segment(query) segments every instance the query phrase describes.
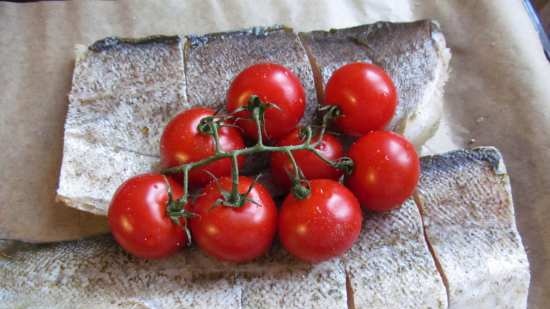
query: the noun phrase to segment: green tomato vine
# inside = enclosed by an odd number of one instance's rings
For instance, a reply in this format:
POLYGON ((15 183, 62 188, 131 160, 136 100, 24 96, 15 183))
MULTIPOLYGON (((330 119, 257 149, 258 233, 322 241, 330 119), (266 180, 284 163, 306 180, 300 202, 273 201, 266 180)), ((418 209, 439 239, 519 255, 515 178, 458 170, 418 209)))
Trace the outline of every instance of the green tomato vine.
POLYGON ((238 187, 239 175, 238 157, 265 152, 283 152, 287 154, 293 166, 292 185, 291 193, 300 199, 308 198, 310 192, 309 185, 297 163, 292 152, 299 150, 305 150, 313 153, 327 164, 335 168, 342 170, 346 173, 350 173, 353 167, 353 161, 346 156, 334 161, 325 158, 317 148, 321 143, 330 121, 339 115, 338 107, 329 105, 319 110, 322 114, 318 137, 314 142, 312 125, 302 129, 304 142, 298 145, 278 146, 265 145, 263 138, 265 111, 269 108, 277 108, 273 104, 262 102, 257 96, 252 95, 249 100, 249 104, 236 112, 243 110, 248 110, 257 128, 257 141, 255 145, 231 151, 224 151, 220 149, 218 129, 223 126, 228 125, 227 120, 235 116, 220 116, 216 115, 203 118, 198 126, 200 132, 211 135, 214 141, 215 149, 214 155, 201 160, 167 168, 161 171, 165 174, 183 174, 183 194, 181 198, 173 200, 170 192, 170 201, 167 207, 167 212, 174 222, 180 223, 181 217, 185 220, 194 215, 183 208, 189 201, 189 172, 194 168, 200 167, 221 159, 230 158, 232 163, 232 188, 230 192, 222 192, 222 197, 218 204, 227 207, 240 207, 248 200, 247 195, 251 188, 246 193, 239 193, 238 187))

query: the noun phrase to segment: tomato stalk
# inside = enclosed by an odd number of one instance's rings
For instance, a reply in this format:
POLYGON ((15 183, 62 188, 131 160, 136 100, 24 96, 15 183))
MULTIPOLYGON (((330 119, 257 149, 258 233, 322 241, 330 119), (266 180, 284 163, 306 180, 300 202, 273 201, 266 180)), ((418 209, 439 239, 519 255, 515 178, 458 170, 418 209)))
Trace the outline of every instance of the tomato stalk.
POLYGON ((178 199, 174 199, 169 181, 165 177, 165 180, 168 192, 168 201, 166 210, 169 217, 175 224, 182 226, 189 242, 189 246, 191 243, 191 234, 187 224, 187 220, 195 215, 195 214, 185 209, 185 204, 187 204, 188 186, 188 176, 189 168, 185 168, 183 174, 183 181, 184 185, 183 187, 184 193, 182 198, 178 199), (183 218, 184 224, 180 224, 183 218))
POLYGON ((235 205, 242 206, 242 201, 241 196, 238 191, 239 170, 238 161, 238 156, 234 154, 233 156, 232 154, 232 185, 231 194, 229 198, 229 203, 235 205))
POLYGON ((341 113, 339 107, 335 105, 327 105, 320 108, 319 107, 319 111, 323 113, 321 125, 320 127, 319 140, 318 142, 322 141, 322 139, 331 120, 332 120, 340 116, 341 113))
POLYGON ((303 173, 299 167, 294 156, 291 151, 287 150, 286 152, 290 160, 293 167, 294 173, 292 180, 292 191, 295 196, 299 199, 304 199, 308 197, 311 192, 308 182, 306 181, 303 173))
MULTIPOLYGON (((258 139, 257 142, 258 145, 263 146, 263 125, 264 111, 264 107, 260 105, 257 105, 259 106, 253 108, 252 113, 253 120, 256 122, 258 139)), ((253 97, 251 100, 257 99, 259 100, 257 97, 253 97)))
POLYGON ((257 96, 252 95, 249 100, 249 105, 245 107, 251 112, 252 120, 256 123, 257 129, 257 143, 252 146, 231 151, 224 151, 220 149, 218 129, 223 125, 223 118, 211 117, 204 118, 199 125, 199 130, 212 136, 214 140, 216 150, 214 155, 204 159, 164 169, 162 173, 169 174, 183 173, 183 186, 184 194, 177 203, 184 206, 188 201, 188 174, 191 169, 204 166, 215 161, 226 158, 230 158, 232 162, 232 179, 233 183, 231 191, 222 203, 224 206, 235 207, 239 207, 243 205, 246 200, 246 194, 239 194, 238 189, 239 170, 237 157, 266 152, 285 152, 292 163, 294 171, 292 192, 297 198, 304 199, 310 194, 309 185, 292 154, 293 151, 304 150, 312 152, 326 163, 334 168, 343 170, 344 172, 349 173, 353 166, 353 161, 349 158, 345 157, 334 161, 325 157, 317 148, 321 143, 327 127, 331 119, 338 116, 340 110, 335 106, 330 106, 321 110, 323 113, 322 122, 319 135, 317 141, 312 141, 313 137, 313 130, 311 126, 304 127, 304 142, 298 145, 278 146, 272 146, 264 144, 262 133, 264 130, 264 114, 266 109, 274 107, 274 104, 262 102, 257 96))

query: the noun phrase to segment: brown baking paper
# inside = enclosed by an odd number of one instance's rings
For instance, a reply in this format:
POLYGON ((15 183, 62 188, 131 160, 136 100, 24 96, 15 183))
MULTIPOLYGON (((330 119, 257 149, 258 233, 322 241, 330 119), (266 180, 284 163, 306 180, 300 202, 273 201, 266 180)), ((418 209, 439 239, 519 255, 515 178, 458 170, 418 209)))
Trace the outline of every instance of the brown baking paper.
POLYGON ((329 0, 293 1, 175 1, 80 1, 76 2, 0 3, 0 144, 3 148, 0 153, 0 238, 40 242, 73 239, 107 231, 105 219, 71 209, 54 202, 62 153, 63 127, 74 59, 73 46, 78 43, 90 44, 96 40, 110 35, 136 37, 157 34, 185 34, 232 30, 252 26, 284 24, 301 31, 353 26, 382 20, 401 21, 427 18, 439 20, 453 54, 450 78, 445 89, 445 105, 444 121, 435 138, 428 143, 423 153, 436 153, 455 148, 482 145, 494 145, 502 151, 511 177, 519 228, 531 262, 532 281, 529 300, 530 308, 543 308, 550 300, 550 263, 550 137, 550 65, 546 60, 536 34, 520 1, 333 1, 329 0))

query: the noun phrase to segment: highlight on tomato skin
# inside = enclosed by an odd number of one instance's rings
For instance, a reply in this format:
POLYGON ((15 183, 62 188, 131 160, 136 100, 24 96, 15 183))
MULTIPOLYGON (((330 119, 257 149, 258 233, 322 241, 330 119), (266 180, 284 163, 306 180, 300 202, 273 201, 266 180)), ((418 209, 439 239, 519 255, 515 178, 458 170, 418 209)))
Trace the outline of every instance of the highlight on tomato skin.
POLYGON ((343 133, 354 136, 361 136, 373 130, 383 130, 393 117, 397 106, 397 90, 390 76, 381 68, 371 63, 355 62, 343 66, 337 69, 328 80, 325 90, 325 97, 322 104, 327 105, 337 105, 340 110, 340 115, 335 121, 336 127, 343 133))
MULTIPOLYGON (((201 160, 209 157, 215 155, 215 144, 214 139, 211 135, 199 131, 198 126, 201 120, 206 117, 213 116, 215 112, 211 108, 195 107, 182 112, 174 117, 166 126, 161 137, 160 146, 161 163, 163 167, 171 167, 201 160)), ((227 176, 231 174, 231 159, 225 158, 211 163, 207 165, 193 169, 189 173, 189 181, 192 187, 196 187, 204 185, 212 180, 212 175, 216 177, 227 176)), ((245 148, 245 143, 238 129, 233 127, 224 126, 218 129, 220 150, 228 152, 239 149, 245 148)), ((238 159, 239 167, 243 166, 245 158, 241 156, 238 159)))
MULTIPOLYGON (((297 164, 303 173, 306 179, 331 179, 336 180, 341 177, 342 171, 331 166, 325 162, 313 153, 307 150, 300 150, 292 152, 297 164)), ((282 152, 275 152, 271 154, 270 162, 271 174, 275 182, 286 190, 290 189, 291 183, 290 176, 294 175, 294 169, 290 159, 286 153, 282 152)), ((321 154, 327 159, 336 161, 344 155, 344 150, 342 144, 338 138, 330 133, 323 134, 322 142, 317 148, 321 154)), ((278 146, 301 145, 305 141, 301 136, 299 128, 296 128, 286 136, 277 142, 278 146)), ((319 135, 314 135, 312 139, 313 144, 319 140, 319 135)))
MULTIPOLYGON (((289 69, 279 64, 273 63, 260 63, 251 66, 242 71, 235 77, 230 86, 227 93, 227 111, 232 112, 244 106, 248 105, 250 97, 256 94, 262 102, 275 105, 275 107, 268 108, 265 112, 265 129, 262 135, 265 140, 275 140, 280 138, 287 134, 294 129, 304 114, 306 101, 306 94, 299 78, 289 69)), ((257 127, 251 116, 249 111, 242 111, 235 114, 241 118, 236 124, 243 128, 245 135, 252 139, 257 139, 257 127)))
POLYGON ((157 173, 151 173, 135 176, 125 181, 117 190, 112 199, 108 212, 108 222, 113 236, 122 248, 133 255, 143 258, 154 259, 166 257, 175 253, 187 244, 188 240, 182 227, 174 223, 166 213, 166 208, 169 200, 168 189, 168 183, 174 198, 180 198, 183 192, 181 186, 173 180, 157 173))
POLYGON ((193 237, 193 241, 207 254, 220 260, 239 263, 250 261, 266 253, 271 246, 276 233, 278 212, 275 203, 267 189, 259 183, 255 183, 253 179, 243 176, 239 176, 238 192, 244 194, 249 191, 243 205, 239 207, 228 207, 217 203, 222 196, 222 191, 231 192, 232 180, 228 177, 222 177, 217 182, 213 182, 206 186, 195 202, 191 205, 190 210, 197 215, 190 219, 189 223, 193 237))
POLYGON ((316 263, 338 256, 349 250, 358 238, 361 230, 363 217, 360 205, 353 193, 338 182, 326 179, 316 179, 310 181, 310 196, 304 199, 298 199, 291 193, 286 197, 280 209, 279 220, 279 237, 284 248, 294 256, 307 262, 316 263))
POLYGON ((413 145, 403 137, 393 132, 379 131, 374 131, 358 139, 351 147, 348 155, 354 162, 353 172, 346 180, 346 184, 355 194, 363 207, 369 210, 378 212, 391 210, 400 207, 403 202, 413 194, 418 182, 420 173, 420 165, 419 158, 413 145))

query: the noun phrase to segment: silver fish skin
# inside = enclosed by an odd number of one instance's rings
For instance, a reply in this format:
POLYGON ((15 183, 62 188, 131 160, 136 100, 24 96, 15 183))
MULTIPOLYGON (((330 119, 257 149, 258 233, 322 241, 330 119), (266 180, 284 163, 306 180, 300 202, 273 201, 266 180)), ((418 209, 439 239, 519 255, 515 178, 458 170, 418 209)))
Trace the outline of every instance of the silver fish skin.
POLYGON ((348 304, 354 304, 355 308, 377 308, 381 309, 400 308, 418 308, 426 305, 435 308, 446 308, 444 287, 422 238, 419 215, 413 203, 409 202, 402 209, 383 216, 372 216, 364 220, 366 227, 357 245, 343 257, 314 265, 299 262, 277 246, 266 256, 252 263, 236 265, 217 261, 192 248, 166 260, 148 261, 135 258, 123 252, 108 235, 85 240, 36 246, 12 241, 0 246, 5 258, 0 259, 0 271, 4 284, 0 286, 0 308, 156 308, 267 308, 348 308, 348 304))
POLYGON ((471 150, 461 150, 442 155, 431 156, 422 158, 422 173, 416 198, 421 208, 426 236, 445 279, 449 297, 449 307, 455 309, 483 309, 487 308, 518 309, 526 309, 530 275, 528 259, 516 226, 510 182, 501 154, 493 147, 482 147, 471 150))
POLYGON ((167 87, 174 87, 185 96, 185 86, 182 82, 184 79, 182 46, 186 39, 179 36, 165 36, 161 35, 134 39, 110 37, 97 41, 88 47, 76 45, 76 59, 70 95, 82 99, 89 99, 110 94, 131 93, 135 94, 145 90, 167 87))
POLYGON ((63 157, 57 194, 57 198, 69 206, 104 216, 110 200, 117 187, 125 180, 137 174, 154 170, 158 163, 158 142, 164 126, 173 115, 188 107, 185 90, 185 77, 183 67, 183 48, 184 40, 178 37, 154 37, 137 40, 109 38, 97 42, 88 48, 77 51, 76 60, 65 128, 63 157))
MULTIPOLYGON (((109 38, 96 42, 88 48, 80 47, 75 66, 65 129, 64 152, 56 198, 71 207, 101 215, 106 215, 109 201, 117 187, 126 179, 137 174, 158 169, 158 141, 165 123, 181 110, 200 105, 218 108, 223 106, 227 87, 236 74, 251 64, 267 61, 280 63, 290 68, 298 75, 307 93, 306 115, 302 120, 303 124, 310 123, 317 108, 317 103, 312 68, 302 42, 307 42, 290 29, 282 27, 272 27, 185 37, 156 37, 141 39, 129 39, 109 38)), ((407 128, 411 128, 421 136, 430 136, 433 128, 426 119, 438 114, 439 109, 430 103, 423 108, 419 106, 407 121, 407 128)), ((395 42, 387 39, 382 35, 374 35, 368 42, 386 50, 385 58, 390 64, 408 61, 404 54, 395 48, 390 48, 395 42)), ((416 42, 424 42, 415 33, 419 32, 417 23, 407 24, 389 24, 383 27, 399 34, 394 37, 416 42)), ((266 156, 247 160, 245 174, 265 168, 268 160, 266 156)), ((398 85, 416 83, 405 79, 420 77, 409 75, 395 75, 398 80, 398 85)), ((334 32, 336 40, 344 33, 357 31, 352 28, 334 32)), ((315 62, 320 64, 327 54, 319 54, 319 60, 315 62)), ((334 49, 331 44, 325 51, 330 54, 334 49)), ((360 29, 377 27, 371 25, 356 27, 360 29)), ((416 75, 428 74, 430 70, 423 70, 416 75)), ((444 67, 444 62, 438 60, 437 67, 444 67)), ((342 47, 350 47, 344 41, 342 47)), ((321 48, 326 44, 320 41, 321 48)))
POLYGON ((322 304, 329 308, 347 308, 345 272, 337 260, 314 265, 297 262, 281 250, 251 263, 237 265, 219 262, 204 255, 193 247, 175 256, 161 260, 144 260, 133 257, 123 252, 110 236, 101 236, 86 240, 35 246, 14 242, 0 243, 0 249, 3 253, 0 263, 0 272, 3 282, 0 286, 0 308, 64 308, 174 309, 183 308, 196 309, 227 308, 309 308, 322 304))
POLYGON ((414 309, 421 308, 443 309, 447 308, 447 297, 445 287, 424 238, 420 214, 416 205, 413 200, 409 199, 398 209, 385 213, 366 213, 363 228, 359 241, 342 258, 348 277, 351 289, 350 296, 353 300, 354 308, 414 309))
POLYGON ((109 236, 79 241, 36 246, 13 242, 0 245, 0 276, 4 279, 0 289, 0 303, 8 308, 71 308, 71 304, 78 303, 87 308, 219 308, 228 304, 236 308, 306 308, 317 307, 340 308, 469 308, 525 308, 529 274, 526 257, 515 227, 508 180, 500 155, 492 147, 473 150, 461 150, 422 159, 422 177, 414 200, 410 199, 399 209, 383 214, 366 214, 360 238, 350 251, 341 257, 316 265, 311 265, 295 260, 277 245, 265 256, 251 263, 236 265, 218 262, 193 247, 165 260, 147 261, 134 258, 123 252, 109 236))
POLYGON ((306 109, 301 124, 310 124, 318 106, 313 75, 306 52, 297 34, 289 28, 278 26, 273 27, 256 27, 239 31, 206 34, 202 36, 188 36, 185 53, 185 65, 188 97, 191 104, 199 106, 208 106, 216 109, 225 106, 227 89, 237 74, 253 64, 265 62, 272 62, 280 64, 292 70, 300 80, 306 92, 306 109))
POLYGON ((387 71, 396 86, 398 94, 398 103, 395 115, 386 128, 403 134, 418 147, 433 135, 438 127, 442 111, 442 90, 447 78, 450 51, 446 46, 445 39, 435 22, 427 20, 414 21, 416 22, 402 23, 381 22, 349 28, 300 33, 300 37, 310 57, 316 81, 318 97, 324 98, 324 87, 335 70, 345 64, 353 62, 365 62, 377 64, 387 71))

